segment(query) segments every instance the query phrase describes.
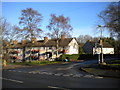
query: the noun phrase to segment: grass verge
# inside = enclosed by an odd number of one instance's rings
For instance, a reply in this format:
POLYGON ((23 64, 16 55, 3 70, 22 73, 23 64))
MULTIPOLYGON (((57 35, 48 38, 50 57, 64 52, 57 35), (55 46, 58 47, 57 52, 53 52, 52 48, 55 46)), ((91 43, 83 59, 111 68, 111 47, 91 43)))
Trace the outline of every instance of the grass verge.
POLYGON ((31 66, 36 65, 40 65, 53 64, 62 63, 58 61, 32 61, 30 62, 20 62, 12 63, 8 63, 8 65, 27 65, 31 66))

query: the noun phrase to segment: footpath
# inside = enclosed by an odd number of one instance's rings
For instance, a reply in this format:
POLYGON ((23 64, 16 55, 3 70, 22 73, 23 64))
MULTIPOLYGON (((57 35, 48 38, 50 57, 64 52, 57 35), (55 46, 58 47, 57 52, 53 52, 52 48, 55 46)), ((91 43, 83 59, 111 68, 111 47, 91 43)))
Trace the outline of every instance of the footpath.
POLYGON ((89 64, 81 66, 80 69, 81 70, 91 74, 94 75, 105 77, 118 78, 120 78, 120 70, 116 69, 118 70, 107 69, 103 68, 105 69, 101 68, 100 68, 99 64, 95 63, 93 64, 89 64))
POLYGON ((7 65, 4 67, 1 68, 4 69, 11 69, 24 67, 31 67, 33 66, 21 65, 7 65))
MULTIPOLYGON (((29 67, 40 66, 42 65, 17 65, 11 64, 7 64, 7 65, 3 67, 4 66, 1 66, 3 70, 6 69, 11 69, 20 68, 29 67)), ((59 63, 52 63, 55 64, 65 64, 70 62, 61 62, 59 63)), ((45 65, 51 65, 49 64, 42 64, 45 65)))

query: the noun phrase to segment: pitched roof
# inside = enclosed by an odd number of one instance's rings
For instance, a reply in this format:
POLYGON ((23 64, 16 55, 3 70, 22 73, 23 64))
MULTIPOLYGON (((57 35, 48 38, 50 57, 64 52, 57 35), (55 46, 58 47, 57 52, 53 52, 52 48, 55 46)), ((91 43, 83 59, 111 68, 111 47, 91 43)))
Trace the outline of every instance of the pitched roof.
MULTIPOLYGON (((103 42, 103 47, 106 48, 113 48, 113 46, 106 42, 103 42)), ((100 47, 100 46, 97 42, 88 41, 88 43, 90 43, 94 48, 95 44, 96 43, 97 43, 97 46, 100 47)))
MULTIPOLYGON (((56 46, 56 39, 51 39, 46 42, 43 41, 45 40, 39 40, 33 43, 31 42, 23 43, 25 44, 19 43, 15 45, 11 45, 11 48, 17 48, 30 47, 47 47, 56 46)), ((63 40, 62 41, 60 38, 59 43, 58 45, 62 47, 66 46, 70 43, 73 38, 66 38, 63 40)))

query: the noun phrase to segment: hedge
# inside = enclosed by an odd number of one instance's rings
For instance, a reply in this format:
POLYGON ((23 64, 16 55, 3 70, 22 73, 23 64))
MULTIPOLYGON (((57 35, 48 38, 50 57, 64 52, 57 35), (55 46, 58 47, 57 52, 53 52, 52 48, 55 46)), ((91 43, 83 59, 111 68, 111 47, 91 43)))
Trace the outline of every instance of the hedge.
MULTIPOLYGON (((70 55, 68 54, 65 54, 61 55, 59 59, 62 60, 63 60, 67 57, 72 60, 93 60, 98 59, 98 55, 96 54, 97 55, 89 54, 74 54, 70 55)), ((107 58, 120 58, 120 55, 116 54, 105 54, 103 55, 104 59, 107 58)), ((101 58, 101 55, 100 56, 101 58)))
POLYGON ((70 59, 74 60, 78 60, 79 54, 74 54, 70 55, 68 54, 64 54, 60 56, 60 59, 63 60, 67 57, 70 59))

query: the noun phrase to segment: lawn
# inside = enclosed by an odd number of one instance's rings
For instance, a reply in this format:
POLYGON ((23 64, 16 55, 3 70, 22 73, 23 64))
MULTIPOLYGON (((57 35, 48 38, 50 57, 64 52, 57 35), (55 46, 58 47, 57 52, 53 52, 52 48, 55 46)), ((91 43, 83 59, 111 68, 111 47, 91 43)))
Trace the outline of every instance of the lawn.
POLYGON ((100 66, 101 68, 108 69, 114 69, 112 70, 116 69, 119 70, 120 66, 120 60, 111 60, 113 61, 109 61, 105 62, 108 64, 100 66))
POLYGON ((107 64, 106 65, 98 64, 93 64, 87 67, 80 68, 83 70, 91 74, 102 76, 109 77, 113 77, 120 78, 120 60, 113 60, 109 61, 106 61, 107 64))
POLYGON ((32 61, 30 62, 20 62, 12 63, 8 63, 8 65, 42 65, 51 64, 62 63, 58 61, 32 61))

